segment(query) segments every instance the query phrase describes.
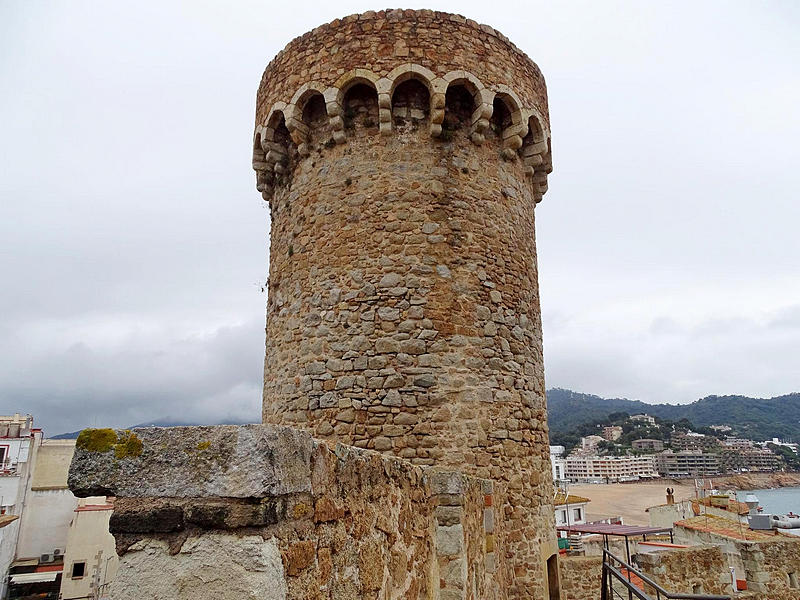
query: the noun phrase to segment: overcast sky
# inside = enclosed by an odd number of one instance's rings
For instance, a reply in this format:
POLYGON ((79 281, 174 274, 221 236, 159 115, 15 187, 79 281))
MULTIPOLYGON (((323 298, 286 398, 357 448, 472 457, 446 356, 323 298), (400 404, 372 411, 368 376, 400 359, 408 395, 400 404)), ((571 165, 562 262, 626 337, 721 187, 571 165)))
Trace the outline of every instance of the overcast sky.
MULTIPOLYGON (((0 0, 0 413, 31 412, 48 435, 89 426, 122 426, 162 418, 204 421, 260 418, 269 214, 255 189, 250 162, 255 92, 265 65, 292 38, 336 17, 383 7, 365 2, 49 2, 0 0)), ((409 2, 405 5, 457 12, 500 29, 540 65, 549 86, 555 169, 537 218, 547 384, 607 396, 623 396, 651 402, 685 403, 709 394, 777 395, 800 390, 800 7, 796 2, 589 2, 409 2)))

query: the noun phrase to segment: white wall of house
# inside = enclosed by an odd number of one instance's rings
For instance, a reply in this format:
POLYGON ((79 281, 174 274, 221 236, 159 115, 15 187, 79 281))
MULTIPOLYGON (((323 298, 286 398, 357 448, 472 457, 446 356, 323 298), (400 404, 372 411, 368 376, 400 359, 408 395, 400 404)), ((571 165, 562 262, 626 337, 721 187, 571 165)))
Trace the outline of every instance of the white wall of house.
POLYGON ((118 558, 116 554, 115 540, 109 532, 109 521, 114 508, 106 503, 104 497, 81 499, 69 530, 61 588, 61 599, 66 600, 85 598, 96 588, 102 598, 108 586, 115 578, 118 566, 118 558), (84 575, 73 577, 75 564, 84 563, 84 575))
POLYGON ((74 511, 78 505, 78 499, 67 489, 56 489, 54 490, 34 490, 29 492, 26 501, 26 507, 21 520, 21 529, 16 553, 18 558, 37 558, 44 554, 52 553, 57 548, 65 551, 70 524, 74 516, 74 511))
POLYGON ((50 554, 56 549, 65 550, 69 529, 79 502, 68 488, 67 482, 69 466, 74 452, 75 440, 43 440, 38 447, 29 489, 26 496, 25 507, 21 520, 17 554, 17 558, 37 558, 44 554, 50 554))
POLYGON ((19 519, 13 522, 0 528, 0 598, 5 598, 7 589, 6 580, 9 568, 14 559, 16 546, 16 540, 19 529, 19 519))
MULTIPOLYGON (((30 480, 30 467, 35 457, 36 446, 41 438, 41 431, 32 436, 28 429, 25 437, 17 438, 0 438, 0 445, 3 449, 4 458, 0 470, 0 513, 19 516, 23 514, 27 487, 30 480)), ((20 528, 20 518, 0 529, 0 593, 0 597, 4 597, 6 593, 6 580, 9 568, 15 558, 20 528)))
POLYGON ((587 503, 572 503, 568 505, 557 505, 554 507, 555 513, 556 526, 566 526, 577 525, 586 523, 586 509, 587 503))

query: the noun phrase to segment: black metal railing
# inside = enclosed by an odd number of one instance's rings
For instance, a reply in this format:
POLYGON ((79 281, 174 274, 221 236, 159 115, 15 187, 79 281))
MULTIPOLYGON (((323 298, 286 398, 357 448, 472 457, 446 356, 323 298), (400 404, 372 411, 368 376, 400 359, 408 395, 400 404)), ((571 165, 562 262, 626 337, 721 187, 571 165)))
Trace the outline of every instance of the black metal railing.
POLYGON ((714 595, 673 593, 669 592, 638 570, 616 556, 605 548, 603 554, 601 600, 631 600, 635 598, 639 600, 731 600, 731 596, 725 595, 714 595))

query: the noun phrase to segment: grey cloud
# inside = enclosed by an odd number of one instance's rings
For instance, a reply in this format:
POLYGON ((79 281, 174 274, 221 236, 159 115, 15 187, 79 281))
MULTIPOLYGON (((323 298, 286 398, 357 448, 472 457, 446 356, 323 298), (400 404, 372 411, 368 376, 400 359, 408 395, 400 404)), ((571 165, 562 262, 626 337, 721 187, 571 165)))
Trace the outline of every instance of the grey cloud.
MULTIPOLYGON (((167 415, 212 421, 229 416, 257 419, 263 345, 268 212, 255 190, 250 157, 255 91, 266 63, 293 37, 335 17, 372 8, 360 2, 305 4, 306 10, 249 0, 215 5, 144 1, 132 6, 76 0, 68 3, 0 3, 0 308, 0 413, 30 410, 51 434, 89 424, 126 425, 167 415)), ((536 209, 547 384, 607 395, 681 403, 709 393, 778 394, 800 389, 800 376, 792 359, 800 346, 795 305, 800 295, 800 205, 797 201, 800 77, 795 62, 800 53, 800 5, 715 2, 664 4, 634 2, 506 3, 503 7, 447 0, 435 5, 495 26, 538 62, 548 80, 555 166, 546 200, 536 209)))

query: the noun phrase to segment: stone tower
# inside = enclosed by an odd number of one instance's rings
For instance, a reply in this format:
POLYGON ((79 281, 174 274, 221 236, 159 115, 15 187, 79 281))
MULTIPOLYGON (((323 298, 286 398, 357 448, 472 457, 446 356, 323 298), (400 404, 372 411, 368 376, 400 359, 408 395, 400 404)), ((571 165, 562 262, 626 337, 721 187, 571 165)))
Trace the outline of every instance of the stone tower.
POLYGON ((544 79, 538 67, 498 31, 459 16, 429 11, 398 10, 349 16, 322 26, 292 41, 266 68, 258 91, 253 159, 258 189, 270 205, 271 221, 263 422, 305 428, 317 437, 395 455, 416 464, 454 467, 499 482, 510 527, 501 541, 513 568, 509 598, 558 598, 555 533, 553 520, 534 225, 535 205, 542 199, 551 167, 547 97, 544 79))

